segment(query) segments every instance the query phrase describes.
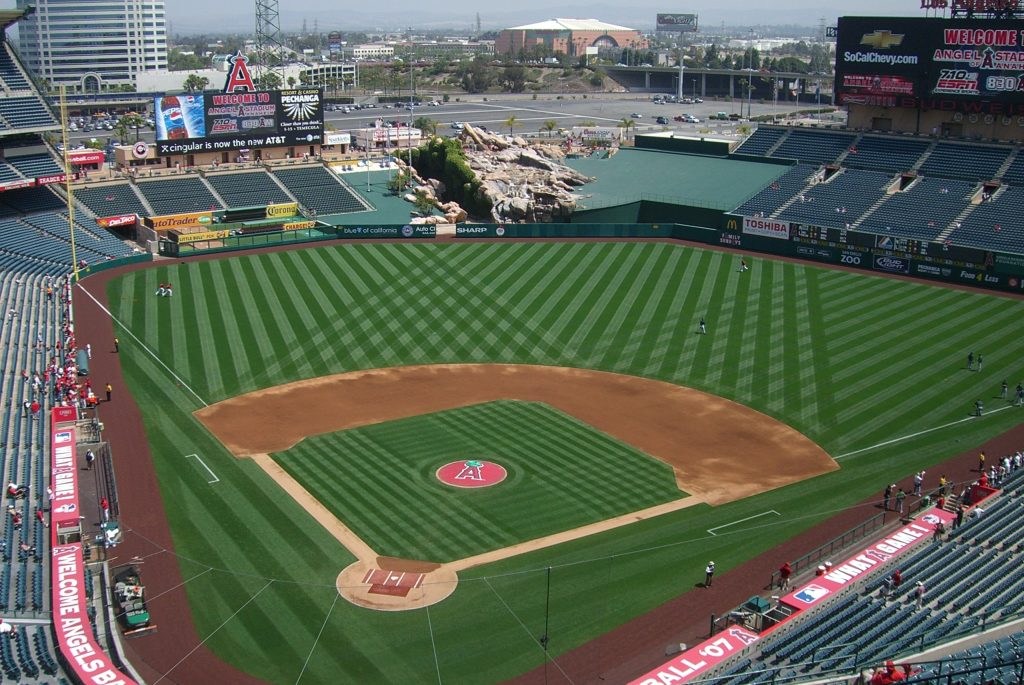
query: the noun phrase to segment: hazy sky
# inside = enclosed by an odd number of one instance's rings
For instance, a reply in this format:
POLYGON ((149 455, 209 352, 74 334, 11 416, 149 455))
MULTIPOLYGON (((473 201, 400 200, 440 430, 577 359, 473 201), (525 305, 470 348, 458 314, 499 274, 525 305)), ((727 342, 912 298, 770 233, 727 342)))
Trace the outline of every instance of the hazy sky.
MULTIPOLYGON (((918 0, 781 0, 775 3, 752 0, 702 0, 697 3, 641 0, 640 4, 625 2, 570 0, 552 3, 548 0, 520 0, 514 3, 501 3, 466 0, 392 0, 382 3, 365 0, 341 4, 333 0, 280 0, 282 26, 286 30, 298 30, 304 18, 311 30, 315 19, 320 30, 398 29, 406 26, 467 28, 474 24, 477 11, 486 30, 558 17, 596 18, 641 29, 653 27, 655 13, 660 12, 698 13, 702 27, 762 24, 768 25, 791 24, 817 26, 822 17, 831 25, 839 15, 898 15, 925 16, 918 0)), ((195 32, 217 30, 246 30, 254 26, 255 0, 166 0, 166 10, 174 32, 195 32)), ((15 0, 0 0, 0 6, 13 7, 15 0)))

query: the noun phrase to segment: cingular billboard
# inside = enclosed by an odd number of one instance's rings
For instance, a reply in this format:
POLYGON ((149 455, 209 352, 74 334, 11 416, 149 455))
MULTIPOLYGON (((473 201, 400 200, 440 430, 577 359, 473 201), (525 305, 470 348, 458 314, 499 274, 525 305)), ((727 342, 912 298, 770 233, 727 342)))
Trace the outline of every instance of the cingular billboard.
POLYGON ((320 144, 323 136, 323 120, 322 91, 316 87, 289 90, 202 94, 168 95, 154 98, 157 155, 167 155, 267 147, 320 144))

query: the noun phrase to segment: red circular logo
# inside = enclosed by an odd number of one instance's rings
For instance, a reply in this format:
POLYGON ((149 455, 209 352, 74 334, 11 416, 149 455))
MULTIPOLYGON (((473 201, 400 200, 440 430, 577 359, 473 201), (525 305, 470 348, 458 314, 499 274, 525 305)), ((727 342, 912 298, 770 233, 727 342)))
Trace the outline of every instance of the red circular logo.
POLYGON ((499 464, 483 460, 464 460, 449 463, 439 468, 436 473, 436 477, 442 482, 451 486, 465 488, 478 488, 491 486, 499 483, 507 478, 507 470, 499 464))

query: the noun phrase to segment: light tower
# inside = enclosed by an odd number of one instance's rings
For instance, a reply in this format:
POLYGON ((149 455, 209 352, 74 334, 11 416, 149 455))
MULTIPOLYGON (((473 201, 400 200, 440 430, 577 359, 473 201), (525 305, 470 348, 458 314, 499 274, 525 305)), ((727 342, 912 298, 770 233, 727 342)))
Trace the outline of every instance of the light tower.
POLYGON ((281 32, 278 0, 255 0, 256 6, 256 49, 254 69, 254 77, 258 82, 269 73, 276 73, 280 84, 284 83, 282 66, 284 54, 281 32))

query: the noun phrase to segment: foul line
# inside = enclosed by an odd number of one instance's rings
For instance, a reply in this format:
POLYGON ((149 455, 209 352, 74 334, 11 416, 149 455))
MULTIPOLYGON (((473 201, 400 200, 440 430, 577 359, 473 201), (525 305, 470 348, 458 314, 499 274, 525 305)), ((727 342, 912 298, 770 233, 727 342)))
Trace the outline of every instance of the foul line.
POLYGON ((210 405, 189 386, 148 347, 137 337, 101 303, 86 289, 79 282, 77 286, 106 314, 117 324, 123 329, 126 334, 130 337, 172 376, 179 384, 190 392, 205 407, 210 405))
POLYGON ((770 514, 774 514, 777 516, 781 516, 781 514, 774 510, 769 510, 764 512, 741 519, 706 530, 710 535, 714 536, 717 534, 713 531, 740 523, 761 517, 770 514))
POLYGON ((295 684, 296 685, 300 682, 307 668, 309 663, 326 627, 327 623, 330 618, 337 603, 341 596, 340 594, 335 593, 334 600, 323 622, 316 638, 296 679, 295 684))
POLYGON ((986 415, 1000 412, 1005 410, 1014 408, 1016 405, 1008 405, 1003 407, 989 411, 981 417, 975 416, 966 417, 943 425, 927 429, 879 443, 834 457, 835 461, 851 456, 868 451, 900 442, 969 421, 982 418, 986 415))
POLYGON ((208 481, 208 484, 213 484, 219 482, 219 477, 217 477, 201 458, 198 454, 190 454, 184 456, 187 458, 194 457, 207 471, 213 479, 213 480, 208 481))

